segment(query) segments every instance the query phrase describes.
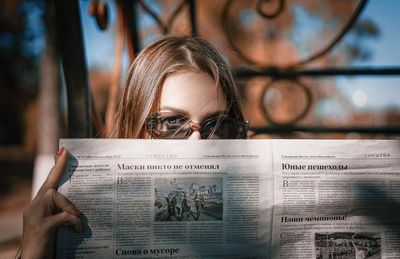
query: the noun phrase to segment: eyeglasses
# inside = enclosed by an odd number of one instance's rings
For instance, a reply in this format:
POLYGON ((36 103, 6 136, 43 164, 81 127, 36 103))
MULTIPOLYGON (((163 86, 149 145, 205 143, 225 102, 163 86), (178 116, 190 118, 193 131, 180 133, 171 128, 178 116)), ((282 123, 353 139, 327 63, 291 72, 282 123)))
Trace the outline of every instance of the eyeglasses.
POLYGON ((199 131, 201 138, 206 139, 216 138, 223 139, 246 139, 247 137, 248 121, 243 122, 226 114, 218 114, 206 119, 199 123, 195 123, 183 115, 172 112, 156 112, 146 119, 146 128, 152 138, 163 139, 186 139, 195 131, 199 131))

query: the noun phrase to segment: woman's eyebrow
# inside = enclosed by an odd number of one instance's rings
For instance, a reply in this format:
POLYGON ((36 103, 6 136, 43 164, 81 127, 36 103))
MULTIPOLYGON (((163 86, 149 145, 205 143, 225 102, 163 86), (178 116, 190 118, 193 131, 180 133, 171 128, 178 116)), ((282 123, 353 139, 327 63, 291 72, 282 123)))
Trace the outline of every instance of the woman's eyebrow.
POLYGON ((178 114, 183 115, 187 117, 190 115, 185 111, 174 107, 165 106, 161 108, 160 107, 160 111, 164 111, 173 112, 178 114))
MULTIPOLYGON (((160 111, 164 111, 176 113, 180 115, 182 115, 188 118, 190 118, 190 114, 184 110, 178 108, 166 106, 165 106, 161 108, 160 107, 160 111)), ((228 113, 224 110, 219 110, 221 111, 212 112, 204 115, 202 121, 203 121, 210 118, 217 116, 221 114, 225 114, 228 113)))

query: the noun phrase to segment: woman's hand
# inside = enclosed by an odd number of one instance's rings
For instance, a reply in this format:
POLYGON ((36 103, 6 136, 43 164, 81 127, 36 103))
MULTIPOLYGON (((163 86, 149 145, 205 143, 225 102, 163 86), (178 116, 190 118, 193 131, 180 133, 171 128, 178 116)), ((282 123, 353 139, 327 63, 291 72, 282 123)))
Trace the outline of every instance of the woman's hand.
POLYGON ((22 252, 21 258, 54 258, 55 236, 57 227, 64 225, 69 225, 77 232, 84 232, 82 223, 79 218, 81 212, 77 209, 61 194, 56 190, 59 181, 64 171, 65 166, 68 160, 68 152, 61 147, 60 152, 56 152, 58 157, 54 166, 51 170, 46 180, 43 184, 35 197, 24 211, 23 216, 23 229, 22 252))

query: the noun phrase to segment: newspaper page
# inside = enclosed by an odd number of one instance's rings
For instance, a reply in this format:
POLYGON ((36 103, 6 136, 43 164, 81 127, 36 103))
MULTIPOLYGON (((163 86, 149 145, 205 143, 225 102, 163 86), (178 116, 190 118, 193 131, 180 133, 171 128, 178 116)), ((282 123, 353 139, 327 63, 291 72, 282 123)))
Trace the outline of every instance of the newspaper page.
POLYGON ((191 141, 173 140, 71 139, 61 139, 59 145, 66 148, 70 155, 64 175, 60 182, 58 191, 65 195, 84 214, 80 217, 84 224, 85 233, 76 233, 67 226, 60 229, 57 236, 57 258, 219 258, 269 258, 271 241, 273 202, 272 143, 267 141, 239 140, 205 140, 191 141))
POLYGON ((273 258, 315 258, 320 259, 347 258, 400 258, 400 141, 390 140, 347 141, 337 140, 332 141, 318 140, 287 140, 273 142, 274 169, 275 181, 275 198, 273 224, 273 258))

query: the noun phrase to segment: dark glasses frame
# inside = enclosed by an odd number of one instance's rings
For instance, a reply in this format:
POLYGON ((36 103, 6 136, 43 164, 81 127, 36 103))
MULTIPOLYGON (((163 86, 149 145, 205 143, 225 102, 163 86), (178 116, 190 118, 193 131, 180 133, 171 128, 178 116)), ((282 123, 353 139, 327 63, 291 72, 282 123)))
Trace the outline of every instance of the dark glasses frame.
POLYGON ((204 120, 199 123, 195 123, 185 116, 185 115, 173 112, 162 112, 158 111, 153 113, 147 118, 146 117, 145 127, 151 138, 162 139, 186 139, 195 131, 199 131, 202 138, 204 139, 205 131, 204 133, 204 128, 206 128, 208 123, 216 123, 216 124, 206 138, 207 139, 211 138, 218 129, 222 122, 228 120, 228 121, 237 125, 237 133, 236 137, 230 139, 247 139, 248 127, 249 121, 241 121, 227 114, 222 113, 218 114, 214 117, 208 118, 204 120), (177 135, 176 133, 166 137, 163 137, 161 131, 158 131, 154 126, 156 119, 161 118, 163 114, 171 114, 171 116, 163 116, 166 118, 176 116, 180 116, 186 119, 186 121, 181 127, 176 129, 175 133, 182 131, 186 133, 181 137, 173 137, 177 135), (188 128, 184 130, 188 126, 188 128))

